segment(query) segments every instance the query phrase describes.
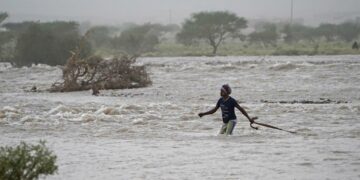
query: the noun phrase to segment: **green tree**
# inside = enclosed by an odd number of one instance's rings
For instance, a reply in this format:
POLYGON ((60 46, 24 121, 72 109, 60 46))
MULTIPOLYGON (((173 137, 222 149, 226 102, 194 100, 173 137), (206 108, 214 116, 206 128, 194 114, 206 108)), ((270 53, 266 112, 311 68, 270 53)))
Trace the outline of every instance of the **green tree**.
POLYGON ((0 147, 0 180, 29 180, 38 179, 40 175, 50 175, 55 173, 58 168, 56 164, 56 157, 45 145, 45 141, 40 141, 40 144, 36 145, 29 145, 23 142, 20 143, 20 145, 13 147, 0 147))
POLYGON ((137 56, 142 54, 143 53, 153 51, 156 45, 160 43, 159 40, 159 31, 155 29, 159 26, 152 24, 145 24, 139 26, 133 27, 123 31, 120 36, 116 36, 113 40, 113 44, 115 48, 119 49, 126 52, 127 54, 137 56))
POLYGON ((103 47, 109 47, 111 42, 111 28, 106 26, 94 26, 96 27, 92 27, 89 31, 89 34, 87 38, 88 38, 91 43, 93 47, 98 47, 96 48, 103 47))
POLYGON ((347 42, 349 42, 357 38, 359 38, 358 37, 360 33, 360 25, 350 22, 345 22, 340 24, 339 24, 337 29, 338 35, 341 39, 347 42))
POLYGON ((35 64, 43 63, 43 62, 47 61, 47 57, 48 57, 53 53, 51 52, 53 48, 51 47, 54 43, 55 39, 53 35, 48 32, 46 32, 42 30, 39 24, 34 23, 32 26, 30 26, 28 30, 18 38, 17 43, 15 50, 15 56, 14 63, 18 66, 29 66, 34 63, 35 64))
POLYGON ((1 61, 7 58, 5 54, 7 54, 5 46, 13 39, 13 37, 12 33, 4 29, 3 28, 4 25, 2 23, 8 16, 8 14, 4 12, 0 12, 0 61, 1 61))
POLYGON ((5 12, 0 12, 0 25, 8 16, 9 15, 5 12))
POLYGON ((22 33, 26 32, 29 27, 35 23, 31 21, 26 21, 24 22, 17 23, 11 22, 6 23, 2 26, 11 32, 16 36, 20 36, 22 33))
POLYGON ((295 43, 301 40, 315 41, 314 40, 314 39, 316 35, 314 29, 315 28, 310 27, 300 24, 288 24, 286 25, 285 25, 282 31, 283 34, 285 34, 284 40, 288 43, 295 43))
POLYGON ((275 24, 267 23, 261 26, 258 31, 252 32, 254 33, 249 34, 249 41, 252 42, 261 42, 265 44, 275 45, 277 41, 278 37, 277 28, 275 24))
POLYGON ((330 42, 335 40, 337 36, 337 25, 328 23, 323 23, 325 24, 321 24, 315 29, 317 37, 325 37, 326 41, 330 42))
POLYGON ((219 46, 227 37, 231 36, 235 36, 240 33, 240 30, 247 27, 247 21, 243 18, 238 17, 236 14, 225 11, 218 11, 214 12, 202 12, 193 14, 190 19, 187 19, 183 25, 181 32, 177 34, 177 41, 186 45, 191 44, 200 40, 205 40, 213 49, 212 54, 216 55, 219 46))
MULTIPOLYGON (((28 66, 32 64, 37 64, 41 63, 51 65, 64 65, 69 57, 71 56, 71 51, 75 49, 79 42, 81 37, 78 31, 77 24, 73 22, 63 22, 59 22, 43 23, 33 23, 29 26, 27 30, 18 37, 17 42, 15 49, 14 62, 17 66, 28 66)), ((85 43, 85 47, 82 53, 83 57, 91 53, 91 47, 89 43, 85 43)))

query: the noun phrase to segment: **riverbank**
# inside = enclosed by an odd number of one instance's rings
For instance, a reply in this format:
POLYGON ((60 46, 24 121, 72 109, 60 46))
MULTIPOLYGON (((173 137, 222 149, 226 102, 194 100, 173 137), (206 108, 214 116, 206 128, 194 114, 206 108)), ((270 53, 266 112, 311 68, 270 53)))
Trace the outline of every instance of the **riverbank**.
MULTIPOLYGON (((258 44, 232 43, 227 43, 220 45, 216 56, 258 56, 271 55, 276 56, 281 55, 285 55, 289 56, 294 55, 351 55, 360 54, 360 50, 353 50, 351 47, 351 43, 339 42, 333 42, 329 43, 324 42, 320 43, 302 43, 292 44, 280 43, 274 46, 258 44)), ((197 46, 185 46, 180 44, 174 43, 162 43, 156 47, 156 51, 144 54, 144 56, 151 57, 164 57, 187 56, 212 56, 212 47, 206 44, 201 44, 197 46)))

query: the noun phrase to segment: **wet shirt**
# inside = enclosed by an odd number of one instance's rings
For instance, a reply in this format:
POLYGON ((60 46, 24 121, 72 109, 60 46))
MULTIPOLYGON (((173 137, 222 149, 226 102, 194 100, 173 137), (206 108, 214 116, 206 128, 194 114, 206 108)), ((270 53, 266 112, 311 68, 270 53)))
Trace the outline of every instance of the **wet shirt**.
POLYGON ((222 118, 224 123, 228 123, 230 121, 228 120, 232 120, 236 119, 235 111, 235 107, 237 103, 235 99, 231 97, 230 97, 226 100, 225 100, 221 97, 218 101, 216 106, 221 108, 222 114, 222 118))

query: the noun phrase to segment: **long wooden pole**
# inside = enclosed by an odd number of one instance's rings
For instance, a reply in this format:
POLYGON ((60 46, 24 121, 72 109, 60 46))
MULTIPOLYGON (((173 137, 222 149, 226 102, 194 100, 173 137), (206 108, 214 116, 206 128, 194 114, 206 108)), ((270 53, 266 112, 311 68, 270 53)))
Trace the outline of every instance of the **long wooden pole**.
MULTIPOLYGON (((296 134, 296 132, 292 131, 285 130, 274 126, 262 123, 254 122, 253 124, 255 124, 271 128, 283 131, 286 131, 287 132, 296 134)), ((258 127, 251 126, 253 125, 251 124, 250 125, 251 127, 255 129, 258 129, 258 127)))

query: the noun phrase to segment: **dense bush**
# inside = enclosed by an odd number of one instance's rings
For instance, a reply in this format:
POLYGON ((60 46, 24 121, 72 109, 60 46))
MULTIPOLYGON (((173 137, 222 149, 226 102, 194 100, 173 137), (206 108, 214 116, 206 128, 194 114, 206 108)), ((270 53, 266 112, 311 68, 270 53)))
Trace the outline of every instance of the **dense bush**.
POLYGON ((29 145, 22 141, 19 146, 13 147, 5 146, 7 147, 0 147, 0 180, 29 180, 38 179, 42 175, 50 175, 55 173, 58 168, 56 164, 56 156, 45 146, 45 142, 41 141, 39 145, 29 145))
POLYGON ((8 48, 10 43, 11 45, 11 41, 13 38, 13 36, 11 32, 7 31, 3 28, 3 24, 2 23, 8 16, 8 14, 3 12, 0 12, 0 63, 1 61, 5 61, 10 57, 8 48))
POLYGON ((358 24, 350 22, 345 22, 338 25, 337 30, 339 38, 347 42, 350 42, 355 39, 359 37, 360 33, 360 24, 358 24))
MULTIPOLYGON (((13 63, 18 66, 29 66, 32 64, 39 64, 39 63, 51 65, 64 65, 69 57, 71 56, 71 52, 78 44, 81 37, 78 31, 78 24, 73 22, 54 22, 50 23, 32 23, 24 32, 19 35, 15 49, 15 53, 13 63)), ((89 43, 86 44, 81 53, 82 56, 87 56, 91 51, 91 47, 89 43)))
POLYGON ((88 31, 90 32, 87 38, 91 44, 93 48, 111 48, 111 43, 112 37, 118 29, 116 27, 106 26, 94 26, 96 27, 91 27, 88 31))
POLYGON ((266 44, 275 45, 277 41, 278 37, 276 26, 277 25, 273 24, 267 23, 269 24, 264 24, 261 30, 256 31, 249 34, 249 40, 251 43, 255 43, 258 42, 266 44))
POLYGON ((160 43, 159 38, 160 32, 162 32, 158 30, 158 26, 155 24, 143 24, 145 25, 136 26, 123 31, 120 35, 121 36, 116 36, 113 40, 112 45, 113 43, 114 48, 118 49, 130 55, 137 56, 139 56, 144 53, 149 52, 154 50, 154 47, 160 43))

